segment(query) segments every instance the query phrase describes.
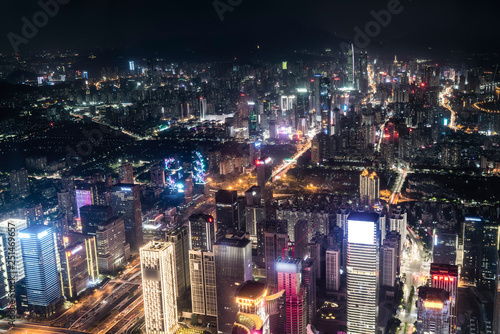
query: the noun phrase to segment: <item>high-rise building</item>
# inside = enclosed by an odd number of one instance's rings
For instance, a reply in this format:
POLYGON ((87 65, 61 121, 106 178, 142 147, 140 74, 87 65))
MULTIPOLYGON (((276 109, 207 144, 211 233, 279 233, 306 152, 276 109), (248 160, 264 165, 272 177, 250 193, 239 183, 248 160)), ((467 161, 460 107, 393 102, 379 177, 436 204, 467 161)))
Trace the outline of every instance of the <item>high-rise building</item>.
POLYGON ((443 289, 427 287, 420 287, 418 292, 417 311, 417 334, 449 334, 450 323, 449 325, 450 306, 449 293, 443 289))
POLYGON ((125 163, 120 166, 119 171, 119 182, 122 183, 130 184, 134 184, 134 180, 133 167, 131 163, 125 163))
POLYGON ((396 277, 398 273, 399 245, 399 238, 395 239, 389 239, 388 237, 380 248, 380 286, 391 287, 395 286, 396 277))
POLYGON ((98 268, 100 272, 111 272, 125 265, 126 262, 130 256, 130 247, 128 243, 126 243, 124 222, 122 217, 113 217, 99 224, 96 233, 96 241, 98 268))
POLYGON ((25 277, 25 273, 23 261, 23 256, 20 238, 19 237, 19 233, 28 227, 26 220, 20 219, 8 219, 0 222, 0 234, 3 240, 3 252, 7 258, 12 258, 15 263, 15 267, 7 266, 8 278, 17 282, 21 280, 25 277), (9 247, 9 237, 15 238, 15 247, 9 247), (9 234, 9 227, 11 230, 11 234, 9 234), (12 235, 12 230, 13 228, 14 235, 12 235))
POLYGON ((261 220, 265 219, 265 212, 264 208, 260 206, 248 206, 245 208, 245 212, 246 232, 250 234, 250 238, 255 249, 257 246, 257 238, 258 224, 261 220))
POLYGON ((94 203, 92 188, 91 190, 90 187, 79 187, 81 188, 75 190, 75 197, 77 213, 77 218, 81 218, 80 208, 84 206, 95 204, 94 203))
POLYGON ((380 180, 377 174, 373 171, 370 175, 367 169, 365 169, 360 176, 360 200, 362 204, 370 206, 374 205, 379 199, 380 180))
POLYGON ((293 257, 298 258, 303 260, 308 254, 309 228, 309 224, 307 220, 298 220, 294 227, 294 253, 293 257))
POLYGON ((150 172, 151 180, 151 185, 155 187, 162 187, 162 189, 165 185, 165 173, 164 169, 160 166, 157 165, 152 167, 150 172))
POLYGON ((457 265, 457 253, 458 239, 458 235, 454 233, 443 233, 434 231, 433 240, 433 263, 440 263, 444 264, 457 265))
POLYGON ((306 324, 307 314, 306 295, 304 287, 302 285, 302 279, 301 275, 302 263, 301 259, 296 259, 279 257, 275 263, 275 267, 278 278, 278 291, 285 290, 286 323, 285 328, 287 334, 301 334, 305 333, 307 322, 306 324))
POLYGON ((170 242, 174 244, 174 249, 176 272, 175 280, 177 285, 176 290, 178 294, 179 298, 185 294, 189 288, 190 284, 189 253, 190 246, 189 233, 189 228, 185 226, 179 226, 165 235, 165 241, 170 242))
POLYGON ((26 282, 26 286, 28 306, 31 313, 39 317, 48 318, 54 315, 62 303, 61 283, 59 271, 61 267, 58 258, 55 235, 52 227, 44 225, 35 225, 19 232, 19 236, 21 243, 26 282))
POLYGON ((62 291, 63 295, 68 299, 73 299, 88 288, 90 283, 88 261, 86 252, 87 250, 84 243, 77 243, 67 247, 60 252, 61 264, 61 273, 63 290, 62 291))
POLYGON ((97 226, 101 223, 105 221, 113 216, 113 210, 111 206, 95 205, 87 205, 80 207, 80 214, 82 229, 82 233, 95 235, 97 230, 97 226))
POLYGON ((143 242, 142 217, 139 185, 122 183, 112 187, 111 192, 112 204, 114 215, 124 218, 126 239, 133 251, 137 251, 143 242))
POLYGON ((246 281, 252 280, 252 249, 250 241, 246 239, 231 238, 231 239, 224 238, 215 243, 214 250, 216 271, 217 311, 218 315, 217 320, 219 333, 230 333, 235 319, 239 309, 234 297, 238 287, 246 281))
POLYGON ((407 213, 405 209, 399 206, 393 210, 390 220, 389 231, 394 231, 398 232, 401 237, 401 239, 399 252, 401 255, 406 241, 407 231, 407 213))
POLYGON ((330 247, 326 252, 326 292, 332 292, 340 290, 340 270, 341 252, 339 247, 330 247))
POLYGON ((215 265, 215 260, 214 253, 202 250, 190 250, 189 253, 190 277, 191 281, 191 291, 192 309, 193 313, 213 317, 217 317, 217 299, 215 265))
POLYGON ((272 174, 272 158, 263 156, 255 162, 256 166, 257 174, 257 183, 261 190, 262 198, 264 203, 268 204, 272 198, 272 190, 270 187, 266 187, 267 183, 271 180, 272 174))
POLYGON ((347 245, 347 332, 354 334, 368 334, 377 332, 378 318, 378 301, 379 247, 378 240, 379 230, 378 225, 379 215, 374 213, 353 212, 348 216, 347 245))
POLYGON ((311 163, 316 165, 322 162, 321 152, 320 141, 318 136, 316 136, 312 139, 311 150, 311 163))
POLYGON ((266 304, 267 290, 266 284, 253 281, 247 281, 237 289, 235 296, 239 309, 233 326, 232 333, 252 333, 256 332, 263 333, 269 333, 269 318, 268 309, 266 304))
POLYGON ((350 46, 347 51, 346 56, 347 65, 346 69, 347 75, 347 88, 354 89, 355 83, 355 55, 354 46, 351 42, 350 46))
POLYGON ((221 232, 224 233, 233 233, 238 231, 238 198, 237 191, 224 190, 220 190, 215 194, 216 207, 217 229, 217 233, 221 232))
POLYGON ((495 290, 495 280, 498 263, 496 262, 499 242, 499 227, 498 222, 483 218, 477 217, 466 217, 462 227, 463 245, 463 255, 461 275, 461 280, 464 284, 476 286, 480 289, 489 291, 492 294, 495 290))
POLYGON ((174 244, 167 242, 163 242, 151 241, 140 249, 143 292, 145 319, 146 334, 174 334, 178 328, 177 294, 175 281, 176 273, 174 244))
POLYGON ((457 309, 458 287, 459 276, 458 275, 458 267, 454 265, 432 263, 430 269, 431 283, 433 288, 437 288, 442 289, 448 292, 450 302, 448 310, 449 322, 449 333, 452 334, 456 333, 457 321, 457 309))
POLYGON ((316 259, 312 258, 307 258, 303 260, 301 273, 302 277, 302 284, 304 287, 307 295, 306 300, 306 320, 307 324, 314 324, 316 317, 316 307, 317 303, 316 288, 317 263, 316 259))
POLYGON ((267 283, 271 290, 277 285, 277 277, 274 263, 279 256, 282 256, 284 249, 288 247, 289 238, 288 237, 288 230, 286 221, 268 220, 264 231, 264 240, 266 275, 267 283))
POLYGON ((19 196, 24 197, 29 196, 30 192, 28 172, 24 167, 19 170, 12 170, 9 176, 9 180, 11 191, 12 196, 15 197, 19 196))
POLYGON ((212 216, 199 213, 201 214, 194 214, 189 217, 189 227, 190 245, 190 249, 197 250, 202 250, 206 251, 213 252, 213 246, 215 243, 216 238, 215 231, 215 222, 212 216))

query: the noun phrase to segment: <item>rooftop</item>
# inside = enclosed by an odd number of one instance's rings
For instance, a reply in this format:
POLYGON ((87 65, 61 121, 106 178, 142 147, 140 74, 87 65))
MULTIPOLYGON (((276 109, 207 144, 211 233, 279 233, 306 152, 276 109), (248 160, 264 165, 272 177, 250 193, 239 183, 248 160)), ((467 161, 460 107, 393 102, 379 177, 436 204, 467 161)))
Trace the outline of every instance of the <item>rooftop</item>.
POLYGON ((248 299, 256 299, 264 295, 266 291, 266 285, 267 284, 254 281, 247 281, 241 286, 240 286, 235 295, 236 297, 248 299))

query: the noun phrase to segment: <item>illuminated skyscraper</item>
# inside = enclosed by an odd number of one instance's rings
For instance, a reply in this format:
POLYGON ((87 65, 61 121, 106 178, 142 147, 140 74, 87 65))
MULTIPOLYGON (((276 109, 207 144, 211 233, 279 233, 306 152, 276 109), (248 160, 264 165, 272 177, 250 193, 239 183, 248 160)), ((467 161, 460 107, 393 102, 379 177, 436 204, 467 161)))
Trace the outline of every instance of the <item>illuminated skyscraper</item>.
POLYGON ((95 204, 94 203, 92 191, 91 189, 77 189, 75 190, 75 194, 77 213, 77 218, 81 218, 80 208, 84 206, 95 204))
POLYGON ((142 217, 139 185, 122 183, 111 188, 111 196, 114 215, 118 216, 123 218, 125 225, 126 239, 133 251, 137 251, 143 242, 142 217))
POLYGON ((256 161, 257 179, 257 183, 261 190, 262 198, 264 203, 268 204, 272 198, 272 189, 271 189, 265 185, 271 180, 272 174, 272 159, 269 157, 262 157, 256 161))
POLYGON ((203 250, 213 252, 213 246, 215 243, 215 222, 212 216, 204 214, 194 214, 189 217, 189 225, 190 245, 190 249, 197 250, 203 250))
POLYGON ((283 250, 288 247, 288 242, 289 242, 287 225, 286 221, 267 220, 264 232, 264 248, 266 271, 266 277, 268 286, 272 289, 277 285, 277 278, 275 266, 275 262, 278 257, 282 255, 283 250))
POLYGON ((190 284, 189 253, 189 246, 190 242, 189 237, 189 228, 185 226, 179 226, 165 235, 165 241, 170 242, 174 244, 174 249, 176 270, 176 274, 175 281, 177 285, 176 290, 180 299, 185 294, 189 288, 190 284))
POLYGON ((28 172, 24 167, 19 170, 14 170, 10 172, 9 180, 11 191, 12 196, 17 197, 15 196, 20 196, 24 197, 29 196, 30 192, 29 183, 28 172))
POLYGON ((231 239, 223 238, 216 243, 214 248, 216 270, 217 302, 217 311, 218 315, 217 320, 219 333, 230 333, 237 314, 239 309, 234 297, 238 287, 246 281, 252 280, 252 248, 249 240, 232 238, 231 239))
POLYGON ((98 267, 100 272, 110 272, 122 266, 124 266, 130 255, 130 246, 126 243, 124 223, 123 219, 119 217, 113 217, 98 225, 98 228, 96 232, 96 243, 98 267))
POLYGON ((375 204, 379 199, 380 180, 375 172, 369 174, 368 170, 365 169, 360 176, 360 198, 361 204, 371 206, 375 204))
POLYGON ((253 281, 247 281, 237 289, 235 296, 239 309, 233 326, 232 333, 248 332, 252 333, 257 332, 264 334, 269 334, 269 317, 266 305, 266 298, 268 293, 266 284, 253 281))
POLYGON ((347 65, 346 69, 348 80, 347 79, 348 84, 346 88, 354 89, 355 77, 355 72, 354 74, 355 68, 355 58, 354 45, 352 44, 351 43, 350 47, 347 52, 346 57, 347 65))
POLYGON ((64 249, 60 252, 61 264, 61 271, 63 290, 63 294, 66 298, 71 299, 75 298, 89 287, 90 282, 89 277, 89 270, 86 251, 87 251, 84 243, 76 243, 64 249))
POLYGON ((348 226, 347 235, 348 242, 347 247, 347 334, 375 334, 377 329, 378 314, 379 246, 378 242, 379 238, 378 222, 379 218, 378 214, 372 213, 366 213, 354 212, 349 215, 347 222, 348 226))
POLYGON ((405 209, 399 206, 395 209, 394 209, 390 218, 390 222, 389 231, 393 231, 397 232, 401 236, 399 253, 402 254, 403 249, 406 241, 407 231, 407 213, 405 209))
POLYGON ((431 281, 432 287, 442 289, 448 292, 449 296, 450 302, 448 310, 450 328, 449 329, 449 333, 452 334, 456 333, 457 319, 457 308, 458 286, 459 277, 458 274, 458 267, 454 265, 432 263, 430 270, 431 281))
POLYGON ((214 253, 201 250, 190 250, 189 253, 190 277, 191 281, 191 291, 192 309, 193 313, 213 317, 217 317, 217 298, 215 266, 215 260, 214 253))
POLYGON ((445 233, 434 231, 433 240, 433 262, 453 265, 457 265, 457 253, 458 239, 458 235, 454 233, 445 233))
POLYGON ((418 292, 417 311, 417 334, 450 334, 449 330, 450 326, 449 321, 449 312, 450 306, 449 293, 443 289, 427 287, 420 287, 418 292))
POLYGON ((302 285, 302 274, 301 276, 302 262, 300 259, 296 259, 279 257, 275 263, 275 268, 277 272, 278 280, 278 291, 285 290, 286 327, 286 334, 303 334, 306 330, 307 310, 305 289, 302 285))
POLYGON ((340 267, 341 255, 340 257, 341 252, 339 247, 330 247, 326 252, 326 288, 327 292, 332 292, 340 290, 340 267))
POLYGON ((146 333, 151 334, 173 334, 178 328, 177 294, 175 281, 176 273, 174 244, 167 242, 163 242, 151 241, 140 249, 140 254, 142 278, 146 333))
POLYGON ((59 271, 60 267, 59 258, 57 254, 55 235, 52 227, 44 225, 34 225, 18 233, 21 243, 26 280, 26 286, 28 305, 30 312, 39 316, 47 318, 55 314, 62 303, 61 283, 59 271))

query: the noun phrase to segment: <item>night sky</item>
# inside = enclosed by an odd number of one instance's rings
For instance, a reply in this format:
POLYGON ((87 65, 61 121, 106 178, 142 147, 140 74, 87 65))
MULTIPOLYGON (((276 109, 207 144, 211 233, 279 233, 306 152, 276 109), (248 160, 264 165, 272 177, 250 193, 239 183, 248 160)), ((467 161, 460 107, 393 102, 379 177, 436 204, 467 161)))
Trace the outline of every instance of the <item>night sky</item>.
MULTIPOLYGON (((224 21, 220 20, 211 0, 196 1, 122 0, 70 0, 68 4, 62 5, 58 14, 50 20, 28 44, 20 46, 21 52, 44 49, 54 50, 68 48, 115 48, 140 52, 156 50, 175 55, 192 54, 217 56, 236 56, 261 46, 261 52, 286 53, 296 49, 338 47, 340 40, 354 38, 354 27, 364 28, 365 24, 373 19, 370 14, 371 10, 379 11, 386 8, 389 1, 359 0, 324 1, 244 0, 231 11, 224 12, 224 21)), ((499 50, 496 2, 490 0, 464 1, 436 0, 401 0, 402 12, 393 16, 391 23, 373 38, 368 48, 382 52, 436 54, 458 49, 467 54, 499 50)), ((10 31, 20 34, 23 16, 31 18, 40 8, 36 0, 4 0, 0 21, 2 40, 0 48, 4 53, 12 51, 7 35, 10 31)), ((233 0, 219 0, 224 3, 241 1, 233 0)))

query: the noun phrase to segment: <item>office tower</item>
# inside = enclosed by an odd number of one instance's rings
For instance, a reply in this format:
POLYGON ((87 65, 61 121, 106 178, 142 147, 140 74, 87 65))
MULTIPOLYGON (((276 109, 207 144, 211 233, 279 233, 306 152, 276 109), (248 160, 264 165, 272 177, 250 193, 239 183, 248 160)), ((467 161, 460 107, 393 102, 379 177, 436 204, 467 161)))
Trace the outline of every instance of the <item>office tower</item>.
POLYGON ((278 290, 285 290, 286 325, 285 326, 287 334, 304 334, 306 327, 307 309, 305 304, 306 300, 305 292, 303 287, 301 274, 302 262, 300 259, 296 259, 279 257, 276 261, 275 266, 278 278, 278 290))
POLYGON ((340 270, 341 252, 339 247, 331 246, 326 252, 326 289, 327 293, 332 292, 338 291, 340 288, 340 270))
POLYGON ((308 239, 309 225, 307 220, 299 220, 294 227, 294 258, 298 258, 303 260, 307 256, 308 250, 308 239))
POLYGON ((461 273, 461 279, 464 284, 475 286, 482 290, 486 290, 493 294, 495 288, 495 279, 497 267, 496 256, 498 249, 499 227, 497 222, 488 219, 477 217, 466 217, 462 227, 463 243, 463 262, 461 273))
POLYGON ((457 253, 458 239, 458 235, 453 233, 443 233, 434 231, 433 240, 433 262, 453 265, 457 265, 457 253))
POLYGON ((58 258, 54 232, 52 227, 44 225, 35 225, 23 230, 19 232, 19 236, 21 243, 26 282, 27 299, 30 312, 44 318, 48 318, 55 314, 62 303, 61 284, 59 270, 60 265, 58 258))
POLYGON ((191 281, 191 291, 192 309, 193 313, 213 317, 217 317, 217 299, 215 265, 215 260, 214 253, 202 250, 190 250, 189 253, 190 277, 191 281))
POLYGON ((81 218, 80 208, 84 206, 95 204, 94 203, 92 191, 91 189, 82 189, 85 188, 89 188, 87 187, 81 187, 80 189, 76 189, 75 192, 75 197, 77 213, 77 218, 81 218))
POLYGON ((384 242, 380 249, 380 286, 390 287, 394 287, 396 278, 398 271, 399 238, 391 239, 387 238, 384 242))
POLYGON ((199 106, 200 114, 200 121, 204 121, 207 114, 207 99, 203 97, 200 96, 199 106))
POLYGON ((62 191, 57 194, 58 196, 58 209, 60 213, 65 215, 69 217, 73 217, 73 204, 72 193, 71 193, 67 191, 62 191))
POLYGON ((477 286, 481 289, 494 293, 496 289, 496 276, 498 264, 499 236, 499 225, 497 221, 492 221, 484 219, 482 229, 482 237, 483 241, 481 249, 481 265, 479 269, 479 274, 477 286))
POLYGON ((134 184, 134 182, 133 167, 131 163, 123 163, 119 168, 119 177, 118 181, 121 183, 130 184, 134 184))
POLYGON ((15 197, 19 196, 24 197, 29 196, 30 192, 28 172, 24 167, 19 170, 12 170, 9 176, 9 180, 11 192, 12 196, 15 197))
POLYGON ((165 173, 164 169, 160 166, 157 165, 152 167, 150 172, 151 180, 151 185, 155 187, 162 187, 162 189, 165 185, 165 173))
POLYGON ((390 222, 389 231, 395 231, 399 233, 401 237, 400 250, 398 251, 402 254, 406 240, 407 232, 407 213, 405 209, 399 206, 395 209, 394 209, 390 218, 390 222))
POLYGON ((167 242, 163 242, 151 241, 140 249, 140 254, 142 278, 145 319, 146 334, 174 334, 178 328, 178 314, 176 297, 178 296, 176 289, 175 278, 176 276, 174 244, 167 242))
POLYGON ((126 239, 133 251, 137 251, 143 242, 142 227, 142 217, 139 185, 122 183, 112 187, 111 192, 112 204, 114 215, 118 216, 123 218, 125 225, 126 239))
POLYGON ((342 207, 343 208, 339 208, 338 213, 337 211, 336 225, 342 229, 344 233, 345 236, 347 232, 347 219, 351 211, 351 209, 350 208, 342 207))
POLYGON ((77 243, 63 249, 60 254, 61 262, 61 274, 63 290, 62 291, 63 295, 68 299, 73 299, 88 288, 90 283, 88 263, 85 244, 83 243, 77 243))
POLYGON ((21 280, 25 277, 25 272, 24 268, 22 251, 20 238, 19 237, 19 233, 28 227, 26 220, 20 219, 8 219, 0 222, 0 234, 2 238, 3 242, 3 251, 6 257, 10 257, 14 256, 13 260, 15 261, 15 267, 7 266, 7 271, 9 279, 13 279, 16 283, 21 280), (15 237, 15 247, 8 247, 9 237, 15 237), (12 229, 14 229, 14 235, 12 235, 12 229), (9 235, 9 228, 11 229, 11 233, 9 235))
POLYGON ((217 310, 218 315, 217 320, 219 333, 230 333, 239 308, 234 297, 238 287, 246 281, 252 280, 252 250, 250 241, 246 239, 242 239, 230 238, 232 239, 223 238, 214 245, 214 249, 216 272, 217 310))
POLYGON ((317 303, 316 290, 316 270, 317 263, 316 259, 312 258, 308 258, 303 260, 301 273, 302 277, 302 284, 304 287, 306 294, 306 324, 314 324, 316 317, 316 307, 317 303))
POLYGON ((320 85, 320 97, 321 119, 321 127, 327 135, 331 136, 333 133, 332 105, 331 83, 329 78, 321 78, 320 85))
POLYGON ((113 217, 99 224, 96 232, 98 268, 100 272, 111 272, 125 265, 126 262, 130 256, 130 245, 126 243, 125 232, 125 228, 123 218, 117 217, 113 217))
POLYGON ((170 242, 174 245, 174 249, 176 273, 175 279, 176 281, 176 289, 179 298, 183 296, 189 288, 190 284, 189 259, 190 240, 189 239, 189 228, 185 226, 180 226, 171 231, 165 235, 165 241, 170 242))
POLYGON ((257 236, 258 224, 261 220, 265 219, 265 212, 264 208, 260 206, 248 206, 245 208, 245 212, 246 232, 250 234, 250 238, 255 249, 257 246, 257 236))
POLYGON ((363 334, 376 333, 378 316, 378 283, 379 263, 378 222, 379 216, 374 213, 353 212, 348 216, 347 247, 347 328, 348 333, 356 333, 363 334))
POLYGON ((213 252, 213 246, 215 243, 215 224, 214 220, 212 216, 200 213, 189 216, 189 227, 190 245, 190 249, 197 250, 203 250, 213 252))
POLYGON ((419 288, 418 292, 417 311, 417 334, 449 334, 450 323, 449 325, 450 306, 449 293, 442 289, 423 286, 419 288))
POLYGON ((252 281, 247 281, 237 289, 235 296, 239 309, 232 329, 232 333, 252 333, 256 332, 265 333, 269 333, 269 317, 266 303, 266 299, 268 291, 265 283, 263 283, 252 281))
POLYGON ((346 57, 347 65, 346 69, 347 79, 348 85, 347 83, 347 88, 354 89, 355 79, 355 55, 354 46, 351 42, 350 46, 347 51, 346 57))
POLYGON ((215 194, 216 207, 217 229, 217 233, 221 232, 224 233, 233 233, 237 231, 238 221, 238 200, 237 191, 224 190, 220 190, 215 194))
POLYGON ((101 223, 105 221, 113 216, 113 210, 111 206, 95 205, 86 205, 81 207, 80 208, 80 214, 82 229, 82 234, 90 234, 95 235, 97 230, 97 226, 101 223))
POLYGON ((369 174, 368 170, 365 169, 360 176, 360 198, 361 204, 371 206, 378 202, 379 198, 380 179, 375 172, 369 174))
POLYGON ((432 263, 430 268, 431 284, 433 288, 438 288, 447 291, 449 295, 450 303, 448 310, 450 328, 449 329, 450 334, 456 333, 457 319, 457 308, 458 286, 459 277, 458 274, 458 267, 454 265, 432 263))
POLYGON ((266 184, 271 181, 272 173, 272 159, 269 157, 262 157, 256 161, 257 179, 257 183, 261 190, 262 199, 267 205, 272 199, 272 190, 270 187, 266 187, 266 184))
POLYGON ((288 230, 286 221, 280 221, 270 220, 266 222, 266 226, 264 232, 264 239, 266 275, 267 284, 271 290, 277 285, 277 278, 275 266, 274 264, 277 258, 283 254, 285 248, 288 248, 288 230))

